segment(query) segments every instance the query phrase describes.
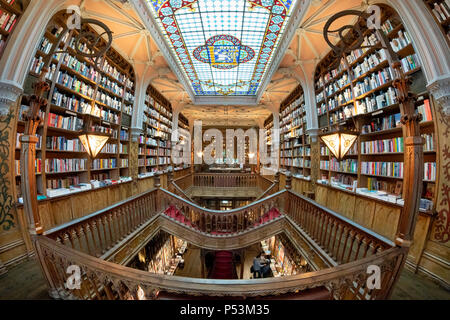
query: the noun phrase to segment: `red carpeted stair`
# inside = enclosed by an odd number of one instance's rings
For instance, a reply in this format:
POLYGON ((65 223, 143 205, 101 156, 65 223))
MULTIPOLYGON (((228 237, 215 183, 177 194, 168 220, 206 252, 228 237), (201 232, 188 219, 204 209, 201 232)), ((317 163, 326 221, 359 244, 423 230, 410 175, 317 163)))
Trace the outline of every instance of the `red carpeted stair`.
POLYGON ((259 223, 255 224, 257 225, 266 223, 275 219, 281 216, 281 213, 275 208, 273 208, 265 214, 261 219, 259 223))
POLYGON ((228 251, 220 251, 216 252, 214 265, 213 269, 211 273, 211 279, 236 279, 236 273, 234 269, 233 271, 234 266, 233 259, 233 253, 228 251))

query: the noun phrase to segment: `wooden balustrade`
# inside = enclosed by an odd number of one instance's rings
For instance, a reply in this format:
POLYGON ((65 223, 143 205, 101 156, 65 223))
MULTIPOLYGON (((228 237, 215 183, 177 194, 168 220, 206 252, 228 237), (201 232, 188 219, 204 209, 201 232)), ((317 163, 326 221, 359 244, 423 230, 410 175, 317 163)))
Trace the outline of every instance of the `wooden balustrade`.
POLYGON ((194 174, 194 186, 197 187, 225 188, 256 188, 257 186, 258 175, 254 174, 236 174, 233 173, 229 174, 194 174))
POLYGON ((33 240, 45 275, 49 284, 49 291, 52 297, 59 299, 108 300, 144 300, 157 299, 160 292, 178 295, 249 298, 253 297, 274 296, 308 290, 314 288, 325 288, 329 290, 332 298, 341 300, 364 300, 385 299, 389 297, 396 279, 405 259, 406 249, 396 247, 370 257, 337 267, 288 277, 249 280, 209 280, 159 275, 126 267, 99 259, 87 254, 60 244, 53 240, 43 236, 34 236, 33 240), (381 269, 381 290, 371 289, 368 285, 368 267, 375 265, 381 269), (74 272, 67 269, 71 266, 79 266, 81 272, 81 285, 72 290, 65 289, 67 282, 74 272))
MULTIPOLYGON (((390 240, 376 234, 296 193, 289 190, 284 190, 245 207, 226 212, 210 210, 200 207, 166 190, 157 188, 86 217, 46 232, 43 236, 34 236, 36 250, 53 296, 60 298, 67 298, 69 293, 80 299, 155 299, 159 290, 176 294, 239 297, 269 296, 295 292, 320 286, 327 288, 334 299, 383 299, 388 297, 402 267, 408 250, 394 245, 390 240), (157 215, 166 212, 170 207, 183 216, 183 221, 201 233, 223 236, 241 233, 246 230, 257 233, 261 222, 272 223, 266 214, 276 207, 284 218, 295 224, 338 263, 336 267, 306 274, 282 278, 247 281, 207 281, 157 275, 128 268, 98 259, 106 252, 157 215), (64 284, 70 274, 66 274, 67 267, 73 265, 82 266, 83 278, 81 290, 66 290, 64 284), (379 266, 382 271, 382 290, 372 290, 366 286, 368 266, 379 266)), ((236 183, 239 179, 232 182, 207 182, 217 184, 236 183)))
POLYGON ((277 208, 282 208, 286 198, 287 192, 280 192, 265 199, 244 207, 228 211, 219 211, 206 209, 186 200, 181 197, 162 189, 160 197, 162 209, 167 210, 170 206, 175 206, 185 218, 189 222, 200 231, 210 233, 234 233, 241 232, 262 222, 264 216, 272 209, 277 208))
POLYGON ((98 257, 102 255, 159 212, 157 195, 159 190, 154 189, 153 190, 131 198, 82 218, 60 226, 56 228, 45 232, 44 235, 62 244, 85 253, 98 257))
POLYGON ((290 191, 287 211, 289 216, 303 230, 333 258, 337 263, 342 264, 358 260, 378 253, 387 249, 396 246, 393 242, 386 238, 373 232, 338 214, 296 193, 290 191))

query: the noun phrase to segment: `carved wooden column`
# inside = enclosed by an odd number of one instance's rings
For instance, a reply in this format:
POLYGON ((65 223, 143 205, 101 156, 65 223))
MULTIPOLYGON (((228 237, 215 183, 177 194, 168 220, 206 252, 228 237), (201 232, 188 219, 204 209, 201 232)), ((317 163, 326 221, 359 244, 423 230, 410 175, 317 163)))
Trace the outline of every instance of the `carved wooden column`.
POLYGON ((311 180, 312 192, 316 193, 317 186, 317 182, 320 178, 320 140, 318 137, 318 129, 312 129, 308 131, 311 139, 311 180))
POLYGON ((135 195, 139 193, 138 182, 139 184, 139 165, 138 161, 139 147, 139 143, 138 139, 141 134, 142 130, 137 128, 131 128, 131 138, 129 154, 129 176, 133 179, 132 188, 132 194, 135 195))
POLYGON ((21 164, 22 172, 21 179, 22 193, 24 204, 24 209, 28 216, 29 230, 30 234, 43 234, 43 229, 40 220, 38 209, 37 194, 35 161, 36 145, 39 141, 36 136, 24 135, 19 139, 22 145, 21 152, 21 164))
POLYGON ((404 202, 404 207, 400 219, 398 232, 396 236, 396 244, 405 247, 410 247, 413 239, 415 228, 420 207, 420 200, 422 195, 424 170, 424 157, 423 150, 424 140, 421 135, 420 124, 422 116, 416 112, 414 95, 410 94, 410 79, 404 74, 400 60, 398 56, 393 50, 388 38, 383 32, 377 29, 377 34, 383 46, 387 49, 389 62, 397 75, 397 79, 395 79, 393 85, 398 91, 398 96, 402 118, 404 143, 405 143, 404 174, 403 180, 404 186, 403 194, 404 202))

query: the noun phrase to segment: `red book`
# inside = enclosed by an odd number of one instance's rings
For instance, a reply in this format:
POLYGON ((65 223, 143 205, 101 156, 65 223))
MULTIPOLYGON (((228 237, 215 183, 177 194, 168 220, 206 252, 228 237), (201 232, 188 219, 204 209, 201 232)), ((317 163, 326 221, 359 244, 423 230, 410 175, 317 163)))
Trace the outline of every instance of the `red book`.
POLYGON ((17 19, 15 19, 11 25, 9 29, 9 30, 6 31, 11 32, 13 30, 15 23, 16 25, 17 19))
POLYGON ((425 111, 427 119, 425 120, 429 121, 432 121, 433 119, 431 109, 430 100, 428 99, 427 98, 424 102, 425 107, 425 111))

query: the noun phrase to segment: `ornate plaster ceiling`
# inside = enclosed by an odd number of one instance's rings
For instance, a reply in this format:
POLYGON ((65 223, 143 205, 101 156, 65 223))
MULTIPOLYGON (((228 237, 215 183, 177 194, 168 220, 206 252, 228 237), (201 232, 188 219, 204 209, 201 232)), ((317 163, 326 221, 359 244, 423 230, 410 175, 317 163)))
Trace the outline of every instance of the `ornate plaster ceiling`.
POLYGON ((361 9, 367 7, 367 1, 355 0, 312 0, 302 21, 278 69, 274 74, 263 95, 259 106, 232 106, 226 107, 220 106, 220 96, 217 106, 209 106, 193 105, 189 95, 185 92, 184 87, 172 71, 146 27, 130 2, 111 0, 82 0, 81 5, 83 15, 101 20, 109 26, 114 34, 114 47, 134 65, 137 76, 143 79, 148 79, 154 87, 170 100, 176 109, 181 108, 184 115, 191 121, 203 119, 204 123, 222 125, 226 124, 247 126, 260 124, 270 115, 300 82, 313 77, 316 65, 330 50, 323 37, 322 30, 329 17, 340 11, 351 9, 361 9))

